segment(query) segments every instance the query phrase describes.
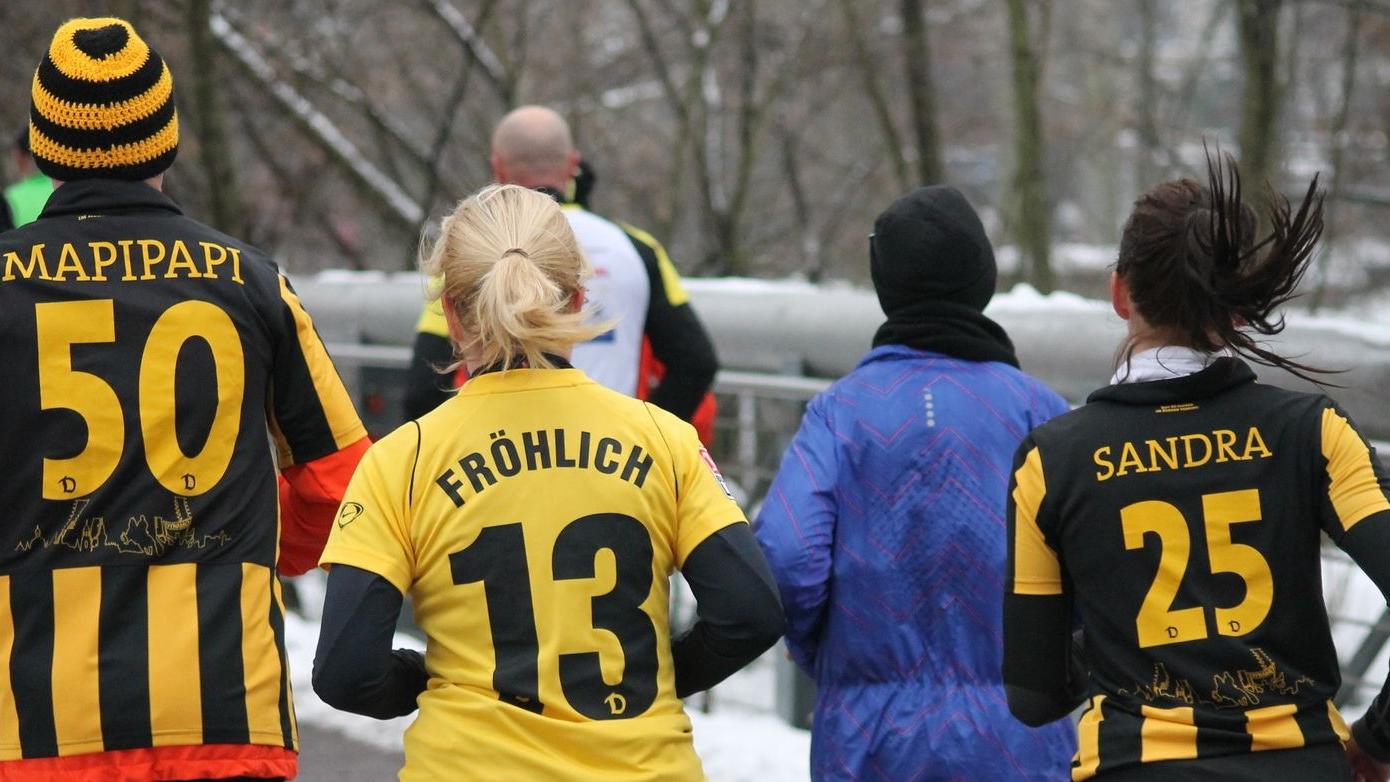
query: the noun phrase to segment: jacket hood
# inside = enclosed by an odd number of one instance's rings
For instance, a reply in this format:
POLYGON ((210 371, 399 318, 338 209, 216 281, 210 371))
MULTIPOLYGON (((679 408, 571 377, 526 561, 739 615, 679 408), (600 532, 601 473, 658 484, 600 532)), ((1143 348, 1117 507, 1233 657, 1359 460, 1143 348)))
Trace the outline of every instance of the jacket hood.
POLYGON ((949 186, 937 185, 921 188, 898 199, 876 218, 871 243, 871 277, 882 308, 888 317, 926 301, 944 301, 983 310, 993 296, 997 277, 997 267, 992 247, 976 211, 959 191, 949 186))

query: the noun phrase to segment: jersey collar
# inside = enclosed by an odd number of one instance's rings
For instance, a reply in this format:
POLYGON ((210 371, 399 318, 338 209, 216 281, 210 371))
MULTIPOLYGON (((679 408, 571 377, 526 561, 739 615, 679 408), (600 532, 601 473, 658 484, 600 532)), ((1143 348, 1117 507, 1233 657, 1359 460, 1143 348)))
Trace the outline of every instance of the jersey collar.
POLYGON ((150 212, 181 215, 182 211, 169 197, 143 182, 106 179, 90 179, 68 182, 58 187, 49 198, 40 217, 80 215, 114 215, 150 212))
POLYGON ((1256 376, 1247 363, 1235 357, 1221 357, 1210 363, 1206 368, 1192 374, 1167 379, 1111 385, 1093 392, 1088 398, 1087 402, 1108 401, 1141 405, 1173 403, 1211 397, 1236 386, 1255 381, 1256 376))
MULTIPOLYGON (((514 369, 527 368, 525 357, 519 357, 514 362, 500 361, 494 364, 479 368, 471 373, 473 376, 514 369)), ((570 361, 562 356, 547 353, 543 356, 550 362, 552 368, 561 369, 574 368, 570 361)))
POLYGON ((459 396, 496 393, 505 393, 576 386, 587 384, 592 382, 582 370, 568 367, 547 369, 520 368, 492 371, 470 377, 459 390, 459 396))

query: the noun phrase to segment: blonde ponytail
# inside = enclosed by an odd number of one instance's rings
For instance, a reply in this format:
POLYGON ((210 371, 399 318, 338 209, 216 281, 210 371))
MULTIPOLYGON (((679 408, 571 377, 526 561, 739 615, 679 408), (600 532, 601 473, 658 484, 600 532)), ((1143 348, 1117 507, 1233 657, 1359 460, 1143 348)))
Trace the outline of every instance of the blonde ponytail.
POLYGON ((422 254, 423 272, 439 280, 438 291, 448 299, 469 340, 459 347, 473 354, 484 365, 546 367, 554 365, 547 355, 560 353, 607 330, 612 324, 592 324, 585 311, 575 311, 572 304, 591 271, 568 223, 555 201, 540 193, 512 185, 492 185, 463 201, 441 224, 440 236, 429 251, 422 254))

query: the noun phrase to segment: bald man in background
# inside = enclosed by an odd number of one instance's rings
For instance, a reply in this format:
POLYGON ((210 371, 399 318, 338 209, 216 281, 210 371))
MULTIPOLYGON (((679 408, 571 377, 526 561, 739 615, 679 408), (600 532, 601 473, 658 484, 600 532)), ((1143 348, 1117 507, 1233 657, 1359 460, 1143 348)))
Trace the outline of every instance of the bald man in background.
MULTIPOLYGON (((600 319, 616 321, 614 328, 594 340, 576 346, 571 362, 598 382, 614 390, 643 398, 686 420, 694 420, 708 442, 714 410, 708 394, 718 367, 713 345, 689 303, 678 274, 661 244, 643 230, 596 215, 574 202, 574 181, 582 160, 565 119, 551 109, 526 105, 507 114, 492 133, 490 160, 495 182, 525 186, 547 194, 559 201, 579 243, 595 270, 587 285, 588 299, 600 319), (649 388, 642 366, 644 340, 664 370, 658 385, 649 388)), ((442 378, 436 369, 453 361, 442 313, 436 304, 427 305, 419 323, 405 401, 406 418, 418 418, 453 394, 452 378, 442 378)))

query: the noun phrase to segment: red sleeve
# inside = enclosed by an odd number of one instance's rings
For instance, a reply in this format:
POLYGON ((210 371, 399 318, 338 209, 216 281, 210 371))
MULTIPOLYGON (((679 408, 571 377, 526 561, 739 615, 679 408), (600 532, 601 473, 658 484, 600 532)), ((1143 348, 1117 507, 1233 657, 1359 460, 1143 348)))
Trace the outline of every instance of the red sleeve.
POLYGON ((326 456, 300 464, 291 465, 281 472, 279 483, 280 514, 281 518, 279 572, 286 576, 299 575, 316 566, 326 542, 344 493, 356 467, 370 445, 370 438, 363 437, 355 442, 326 456))

